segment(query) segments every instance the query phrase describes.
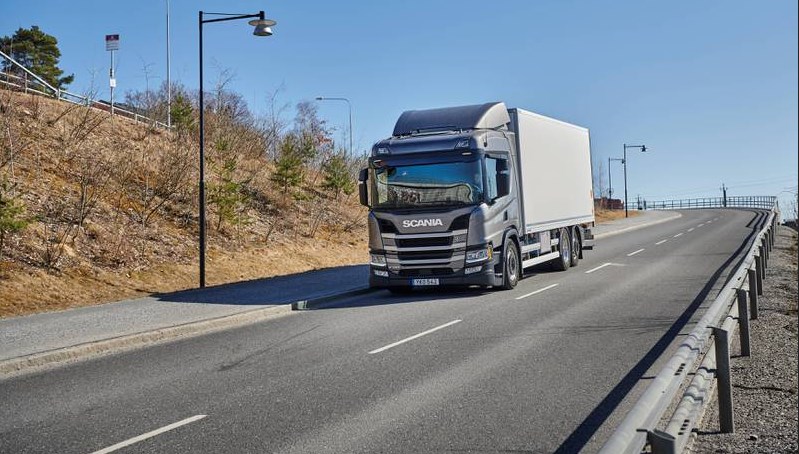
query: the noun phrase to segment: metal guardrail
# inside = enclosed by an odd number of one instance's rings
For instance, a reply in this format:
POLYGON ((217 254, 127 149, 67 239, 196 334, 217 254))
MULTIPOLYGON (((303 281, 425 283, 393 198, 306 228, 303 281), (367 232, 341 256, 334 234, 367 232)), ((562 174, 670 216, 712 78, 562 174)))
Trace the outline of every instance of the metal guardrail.
MULTIPOLYGON (((0 85, 26 93, 31 93, 54 98, 58 100, 111 112, 111 107, 110 103, 93 99, 54 87, 1 51, 0 56, 9 61, 14 66, 22 70, 25 77, 5 72, 0 73, 0 85)), ((150 118, 135 112, 122 109, 115 105, 113 110, 114 114, 134 121, 148 124, 157 127, 168 128, 167 124, 150 118)))
POLYGON ((770 210, 776 202, 776 197, 772 196, 731 196, 729 197, 697 198, 693 199, 685 199, 658 201, 644 201, 642 205, 642 209, 685 209, 708 208, 753 208, 770 210))
MULTIPOLYGON (((742 356, 749 356, 749 319, 758 319, 758 295, 762 294, 762 285, 770 251, 774 247, 779 208, 775 197, 770 197, 771 204, 763 226, 755 238, 749 251, 739 266, 694 328, 636 403, 602 448, 600 454, 639 454, 648 446, 651 454, 671 454, 683 451, 689 440, 695 425, 699 422, 702 406, 707 400, 707 395, 714 378, 718 378, 719 410, 721 431, 727 433, 734 432, 734 423, 729 364, 729 337, 739 324, 742 356), (673 402, 677 392, 686 381, 702 352, 705 356, 682 395, 679 405, 662 430, 665 412, 673 402), (712 339, 715 350, 708 349, 712 339)), ((746 198, 749 203, 766 203, 760 197, 746 198)))

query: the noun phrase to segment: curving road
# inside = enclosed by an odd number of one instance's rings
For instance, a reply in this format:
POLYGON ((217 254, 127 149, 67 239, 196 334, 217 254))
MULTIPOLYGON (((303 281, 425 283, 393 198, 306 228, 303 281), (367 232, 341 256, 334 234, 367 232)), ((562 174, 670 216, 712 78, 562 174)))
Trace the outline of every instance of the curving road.
POLYGON ((678 340, 701 315, 705 303, 712 300, 757 226, 761 213, 741 210, 682 211, 682 218, 601 240, 577 267, 561 273, 535 268, 513 291, 467 291, 393 296, 384 291, 343 300, 325 309, 303 312, 258 324, 76 364, 35 375, 0 381, 0 452, 123 453, 200 452, 362 453, 379 452, 596 452, 678 340))

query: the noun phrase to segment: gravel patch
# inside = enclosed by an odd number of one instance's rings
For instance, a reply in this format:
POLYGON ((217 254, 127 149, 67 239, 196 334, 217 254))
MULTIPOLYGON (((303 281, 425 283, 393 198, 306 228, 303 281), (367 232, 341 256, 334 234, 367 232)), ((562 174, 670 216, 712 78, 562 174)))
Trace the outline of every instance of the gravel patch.
POLYGON ((775 246, 771 253, 764 284, 764 293, 759 301, 759 318, 751 322, 751 357, 740 357, 740 348, 737 341, 731 346, 731 369, 735 426, 735 434, 719 434, 718 404, 715 397, 708 403, 703 421, 696 430, 693 442, 685 452, 700 453, 798 453, 797 431, 799 427, 799 399, 797 385, 799 370, 797 300, 797 231, 780 225, 775 246))

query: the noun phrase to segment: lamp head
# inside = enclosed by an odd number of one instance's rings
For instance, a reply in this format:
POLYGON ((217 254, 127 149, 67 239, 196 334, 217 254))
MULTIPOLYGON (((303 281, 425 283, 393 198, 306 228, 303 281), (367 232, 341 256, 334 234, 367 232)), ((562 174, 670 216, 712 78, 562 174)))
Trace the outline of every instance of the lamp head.
POLYGON ((646 152, 647 150, 646 146, 644 145, 642 145, 641 150, 641 152, 646 152))
POLYGON ((265 19, 265 13, 261 10, 259 19, 252 20, 247 23, 255 28, 252 35, 259 36, 272 36, 273 34, 271 27, 276 25, 276 21, 269 19, 265 19))

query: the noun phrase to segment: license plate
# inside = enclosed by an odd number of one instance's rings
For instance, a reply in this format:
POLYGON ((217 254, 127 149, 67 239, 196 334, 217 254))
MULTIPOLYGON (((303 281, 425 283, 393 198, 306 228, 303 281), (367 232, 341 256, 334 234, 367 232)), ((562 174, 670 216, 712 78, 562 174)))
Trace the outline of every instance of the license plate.
POLYGON ((414 286, 435 286, 439 285, 439 279, 437 278, 422 278, 420 279, 412 279, 411 281, 411 285, 414 286))

